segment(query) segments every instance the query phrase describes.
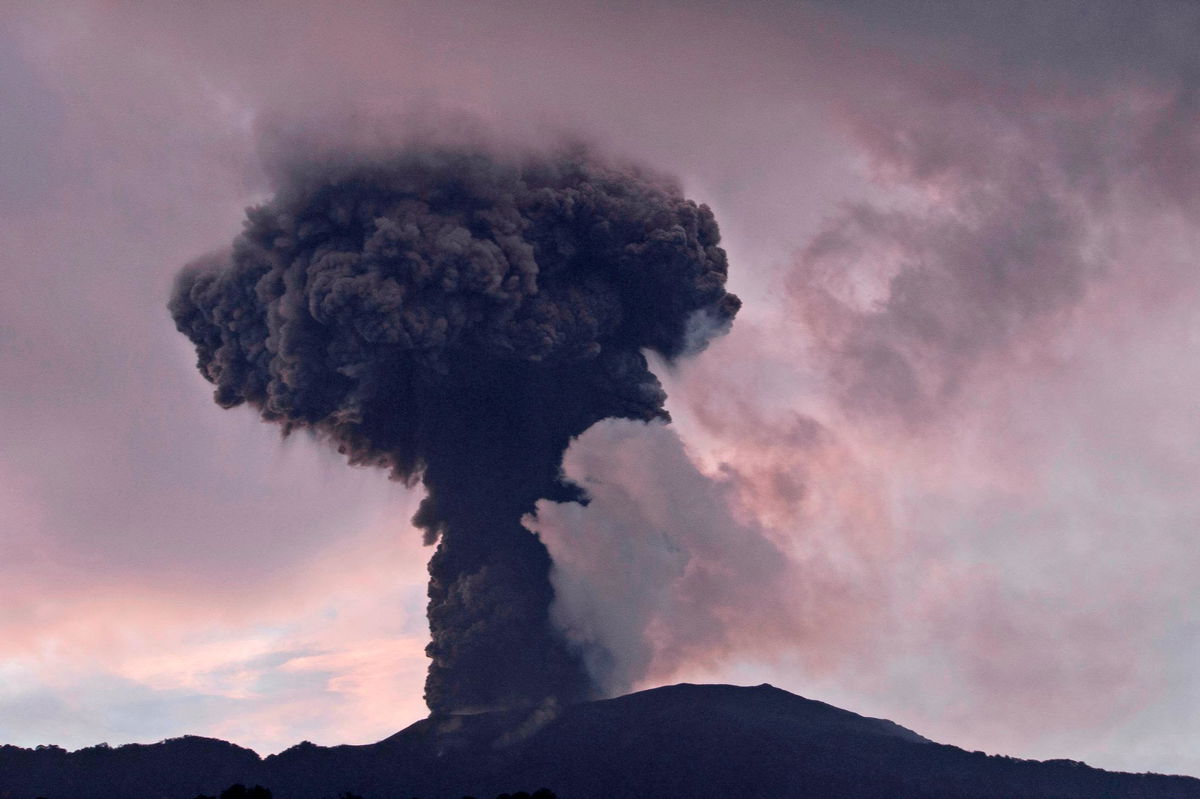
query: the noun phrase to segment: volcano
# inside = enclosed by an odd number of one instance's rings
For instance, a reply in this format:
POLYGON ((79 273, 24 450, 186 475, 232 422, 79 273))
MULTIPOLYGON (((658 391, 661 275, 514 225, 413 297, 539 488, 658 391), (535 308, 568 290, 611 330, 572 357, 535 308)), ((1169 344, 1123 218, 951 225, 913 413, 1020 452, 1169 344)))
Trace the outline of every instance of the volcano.
POLYGON ((493 797, 500 793, 549 787, 560 799, 599 799, 603 797, 802 797, 806 799, 997 799, 1200 798, 1200 778, 1107 772, 1071 760, 1034 761, 974 752, 933 742, 891 721, 865 717, 766 685, 751 687, 679 684, 605 700, 529 710, 430 716, 374 745, 321 747, 307 742, 266 758, 227 742, 190 736, 150 745, 98 746, 69 753, 57 747, 0 747, 0 797, 7 799, 192 799, 201 794, 214 795, 235 783, 268 786, 276 799, 332 799, 348 793, 367 799, 493 797))

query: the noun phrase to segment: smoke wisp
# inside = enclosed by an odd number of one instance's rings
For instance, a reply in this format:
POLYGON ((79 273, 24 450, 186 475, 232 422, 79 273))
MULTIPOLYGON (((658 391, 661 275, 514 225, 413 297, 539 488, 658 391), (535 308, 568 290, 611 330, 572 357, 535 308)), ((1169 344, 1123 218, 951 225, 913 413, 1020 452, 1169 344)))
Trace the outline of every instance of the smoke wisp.
POLYGON ((215 401, 225 408, 247 404, 287 433, 304 429, 333 444, 353 464, 385 467, 397 480, 423 484, 427 493, 413 521, 437 547, 430 563, 427 704, 435 713, 536 704, 549 697, 568 702, 594 694, 587 671, 550 622, 550 558, 544 545, 520 521, 540 501, 586 501, 582 491, 561 476, 562 453, 572 439, 603 418, 665 419, 664 393, 642 352, 648 348, 671 360, 698 349, 697 330, 711 336, 729 325, 741 302, 724 288, 727 265, 711 210, 684 198, 675 183, 632 166, 611 164, 579 147, 542 155, 503 156, 482 148, 411 146, 386 158, 299 160, 281 172, 273 199, 251 209, 228 257, 183 270, 169 305, 177 327, 195 344, 200 372, 215 385, 215 401))

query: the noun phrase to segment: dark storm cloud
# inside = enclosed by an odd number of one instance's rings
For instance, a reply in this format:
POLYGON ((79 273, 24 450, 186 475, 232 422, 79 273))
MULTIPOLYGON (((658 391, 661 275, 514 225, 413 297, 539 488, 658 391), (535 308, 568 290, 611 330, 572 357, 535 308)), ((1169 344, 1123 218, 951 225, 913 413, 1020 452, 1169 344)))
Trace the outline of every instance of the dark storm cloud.
POLYGON ((572 438, 603 418, 665 419, 664 394, 641 351, 650 348, 671 360, 697 348, 697 331, 719 332, 732 320, 740 302, 725 291, 726 259, 711 211, 683 198, 674 183, 636 168, 608 164, 577 147, 546 156, 500 156, 481 149, 414 147, 385 159, 295 162, 283 171, 275 198, 248 211, 245 229, 222 264, 197 264, 182 273, 170 305, 178 328, 196 344, 200 370, 216 387, 215 400, 225 408, 247 403, 288 432, 302 428, 329 440, 355 464, 385 466, 397 480, 422 481, 428 493, 414 520, 438 546, 430 565, 431 667, 425 697, 434 711, 538 702, 549 694, 569 701, 592 693, 584 668, 550 625, 550 559, 542 543, 519 522, 539 499, 582 500, 582 491, 560 478, 561 455, 572 438))
POLYGON ((825 356, 842 404, 852 412, 892 415, 914 422, 931 419, 944 402, 954 397, 982 358, 1004 350, 1067 310, 1083 296, 1087 280, 1101 269, 1083 250, 1085 231, 1073 203, 1040 192, 1037 182, 1019 181, 1004 187, 997 197, 986 191, 964 190, 950 207, 931 212, 910 212, 859 205, 850 207, 804 249, 791 280, 794 294, 825 356), (881 297, 875 301, 853 298, 853 290, 840 291, 838 272, 845 264, 873 260, 882 263, 881 297))
POLYGON ((903 15, 881 3, 851 3, 840 13, 866 37, 888 42, 887 54, 868 58, 890 66, 894 80, 886 93, 869 86, 842 104, 845 121, 869 158, 880 185, 909 193, 902 200, 849 203, 803 248, 789 287, 845 408, 855 412, 916 422, 932 420, 983 364, 1025 358, 1052 337, 1087 298, 1089 290, 1114 269, 1110 219, 1124 208, 1158 206, 1165 214, 1194 211, 1200 180, 1199 58, 1193 44, 1200 32, 1200 9, 1184 4, 1014 3, 989 9, 926 1, 906 6, 903 15))

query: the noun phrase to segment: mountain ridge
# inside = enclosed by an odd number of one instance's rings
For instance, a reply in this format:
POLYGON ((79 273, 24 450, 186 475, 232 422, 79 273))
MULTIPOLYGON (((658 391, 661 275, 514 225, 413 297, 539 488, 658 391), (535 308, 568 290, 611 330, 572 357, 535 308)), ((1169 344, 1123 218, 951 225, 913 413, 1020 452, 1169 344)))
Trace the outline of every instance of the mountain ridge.
POLYGON ((889 720, 867 717, 770 686, 695 685, 685 683, 569 706, 429 717, 375 743, 326 747, 304 742, 269 756, 214 738, 183 736, 158 743, 80 749, 0 747, 0 799, 191 799, 201 794, 215 795, 236 782, 265 785, 277 799, 332 799, 347 791, 371 799, 389 797, 450 799, 548 787, 564 799, 655 796, 724 797, 908 797, 928 799, 1147 797, 1200 799, 1200 779, 1184 776, 1107 772, 1070 760, 1032 761, 968 751, 931 741, 889 720))

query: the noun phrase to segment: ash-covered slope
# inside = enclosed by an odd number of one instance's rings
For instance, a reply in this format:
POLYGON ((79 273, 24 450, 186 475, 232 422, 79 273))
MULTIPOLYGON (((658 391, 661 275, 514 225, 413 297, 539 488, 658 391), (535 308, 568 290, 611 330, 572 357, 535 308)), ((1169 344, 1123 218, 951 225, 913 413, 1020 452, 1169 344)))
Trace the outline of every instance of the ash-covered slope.
POLYGON ((235 782, 267 785, 278 799, 330 799, 348 791, 371 799, 386 797, 450 799, 548 787, 564 799, 599 797, 862 797, 995 798, 1200 797, 1200 779, 1105 772, 1069 761, 1035 762, 968 752, 932 742, 889 721, 867 718, 773 688, 684 684, 571 706, 558 713, 517 711, 425 719, 374 745, 326 747, 303 744, 261 761, 250 751, 210 739, 184 738, 153 745, 72 752, 0 748, 0 797, 190 799, 201 792, 213 794, 235 782))

